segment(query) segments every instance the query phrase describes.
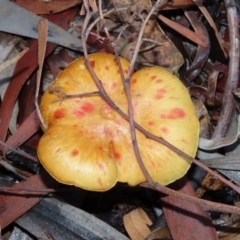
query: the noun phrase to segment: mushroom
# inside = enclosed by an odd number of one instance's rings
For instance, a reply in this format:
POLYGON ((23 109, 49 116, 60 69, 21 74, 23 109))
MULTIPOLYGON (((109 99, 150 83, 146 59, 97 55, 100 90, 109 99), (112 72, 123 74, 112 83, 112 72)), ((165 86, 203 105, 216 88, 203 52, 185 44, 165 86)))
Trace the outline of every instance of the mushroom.
MULTIPOLYGON (((111 188, 118 182, 128 183, 131 187, 146 181, 135 156, 128 122, 116 111, 110 107, 106 101, 99 95, 93 95, 88 97, 67 99, 60 102, 53 101, 58 97, 51 91, 47 90, 43 95, 40 105, 41 114, 46 124, 47 128, 39 142, 38 149, 38 156, 45 169, 57 180, 65 184, 78 186, 84 189, 95 191, 105 191, 111 188)), ((195 156, 198 144, 199 124, 194 108, 187 90, 177 77, 160 67, 148 67, 135 72, 131 77, 131 92, 133 101, 134 117, 135 121, 151 133, 163 138, 190 156, 195 156)), ((191 163, 168 148, 148 138, 137 130, 137 139, 143 161, 153 180, 162 184, 166 185, 182 177, 190 167, 191 163)), ((120 109, 127 113, 127 102, 118 65, 113 54, 97 53, 88 56, 92 67, 110 97, 120 109)), ((62 71, 51 86, 59 89, 67 94, 77 94, 96 91, 98 90, 85 64, 84 58, 79 58, 62 71)), ((125 75, 129 68, 129 62, 123 58, 119 58, 125 75)))

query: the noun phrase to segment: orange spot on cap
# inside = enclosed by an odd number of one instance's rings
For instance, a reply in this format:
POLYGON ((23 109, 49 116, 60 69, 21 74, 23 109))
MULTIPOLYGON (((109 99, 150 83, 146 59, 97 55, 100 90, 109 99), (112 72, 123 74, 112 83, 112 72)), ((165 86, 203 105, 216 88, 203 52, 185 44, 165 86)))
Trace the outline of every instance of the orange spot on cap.
POLYGON ((164 88, 159 88, 161 89, 157 89, 157 92, 154 97, 155 99, 159 99, 163 98, 166 93, 166 89, 164 88))
POLYGON ((62 108, 57 109, 54 113, 54 118, 60 119, 64 117, 65 115, 65 110, 62 108))
POLYGON ((153 126, 154 125, 154 121, 149 121, 148 124, 149 126, 153 126))
POLYGON ((162 127, 160 128, 161 132, 166 133, 170 132, 169 131, 167 127, 162 127))
POLYGON ((121 121, 119 119, 115 119, 114 122, 115 124, 120 125, 121 125, 121 121))
POLYGON ((91 103, 85 102, 87 103, 84 103, 81 107, 81 109, 83 112, 90 113, 94 110, 94 105, 91 103))
POLYGON ((111 85, 111 90, 114 90, 117 86, 118 85, 117 82, 113 82, 111 85))
POLYGON ((76 149, 74 149, 71 154, 73 156, 77 156, 79 153, 80 152, 76 149))
POLYGON ((113 155, 115 159, 120 159, 121 158, 121 154, 117 152, 114 152, 113 155))
POLYGON ((132 81, 133 85, 134 84, 138 81, 137 80, 135 77, 132 81))
POLYGON ((174 108, 167 114, 163 114, 159 115, 162 117, 160 118, 177 119, 184 118, 186 114, 185 113, 181 108, 174 108))
POLYGON ((102 180, 99 178, 98 177, 97 181, 100 186, 103 186, 102 180))
POLYGON ((100 170, 104 171, 105 169, 105 165, 102 163, 98 163, 98 166, 100 170))
POLYGON ((93 69, 95 65, 95 61, 94 60, 90 60, 90 63, 92 67, 93 69))
POLYGON ((188 144, 188 143, 185 139, 181 139, 181 143, 182 142, 186 144, 188 144))
POLYGON ((105 67, 106 70, 109 70, 109 66, 107 64, 105 67))
POLYGON ((155 82, 158 83, 162 82, 164 80, 160 79, 156 79, 155 82))
POLYGON ((114 64, 117 65, 118 65, 118 63, 116 59, 114 57, 114 64))
POLYGON ((152 167, 156 167, 155 162, 154 161, 150 161, 150 163, 152 167))
POLYGON ((152 75, 151 78, 151 80, 154 80, 157 76, 156 75, 152 75))
POLYGON ((85 113, 83 111, 76 109, 75 110, 74 108, 73 113, 76 117, 81 118, 85 116, 85 113))

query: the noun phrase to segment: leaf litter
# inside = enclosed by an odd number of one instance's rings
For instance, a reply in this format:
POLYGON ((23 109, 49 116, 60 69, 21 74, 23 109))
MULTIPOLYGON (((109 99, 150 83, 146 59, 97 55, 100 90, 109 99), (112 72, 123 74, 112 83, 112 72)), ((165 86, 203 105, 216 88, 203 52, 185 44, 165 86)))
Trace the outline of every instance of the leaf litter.
MULTIPOLYGON (((37 16, 32 15, 32 25, 25 25, 26 34, 21 39, 29 50, 17 63, 15 69, 12 66, 11 80, 2 99, 1 111, 0 140, 5 143, 2 149, 2 162, 7 162, 0 169, 1 180, 15 186, 2 185, 0 222, 3 235, 19 216, 23 214, 50 193, 61 200, 67 198, 68 202, 103 219, 104 209, 111 212, 106 222, 114 225, 110 218, 115 219, 116 230, 107 228, 111 233, 118 231, 127 234, 120 223, 128 205, 136 208, 142 205, 155 212, 152 216, 153 224, 159 219, 165 218, 172 239, 217 239, 217 233, 209 216, 202 208, 222 212, 239 213, 238 205, 239 195, 238 132, 238 103, 237 92, 239 72, 239 49, 234 39, 238 39, 238 22, 237 13, 239 5, 231 5, 229 0, 212 2, 202 1, 175 1, 173 5, 166 1, 149 2, 144 0, 140 5, 138 1, 98 1, 76 1, 70 5, 65 1, 52 1, 48 6, 45 1, 28 7, 26 1, 16 1, 21 7, 38 14, 50 14, 43 16, 66 30, 70 27, 70 32, 79 37, 80 41, 67 36, 67 32, 61 32, 62 36, 52 34, 55 40, 47 39, 68 48, 59 48, 55 43, 48 43, 45 54, 43 48, 39 48, 42 57, 37 60, 38 42, 32 39, 30 26, 37 29, 36 22, 37 16), (53 181, 43 170, 35 175, 11 160, 11 148, 19 149, 23 163, 29 150, 35 150, 41 134, 39 116, 34 109, 34 98, 39 101, 42 94, 42 89, 30 98, 18 106, 32 106, 30 110, 26 107, 20 107, 16 116, 25 116, 20 125, 15 124, 15 130, 9 131, 13 108, 16 101, 20 101, 19 93, 28 88, 27 93, 36 91, 36 87, 29 87, 30 79, 40 85, 40 78, 33 75, 39 63, 46 57, 42 73, 42 81, 48 81, 52 72, 55 76, 75 58, 84 55, 88 68, 91 73, 91 65, 88 66, 88 52, 115 52, 117 60, 119 54, 130 60, 127 80, 134 69, 155 65, 163 67, 178 75, 188 89, 193 99, 197 98, 200 106, 196 105, 198 119, 206 124, 201 124, 200 143, 196 158, 216 171, 211 171, 201 165, 206 170, 214 175, 210 184, 218 178, 227 178, 236 183, 235 185, 226 180, 216 188, 207 191, 200 199, 194 198, 195 192, 192 186, 196 186, 196 180, 201 183, 206 172, 194 165, 187 176, 170 185, 174 191, 154 183, 149 176, 147 183, 142 185, 135 195, 120 195, 128 188, 117 185, 114 189, 100 195, 74 188, 65 186, 53 181), (216 202, 212 205, 202 199, 213 199, 217 191, 221 191, 231 199, 229 207, 216 202), (26 180, 16 184, 20 180, 19 171, 24 171, 26 180), (202 141, 211 142, 211 147, 202 147, 202 141), (76 197, 76 192, 82 192, 82 197, 76 197), (201 38, 203 42, 193 41, 197 37, 201 38), (126 205, 122 208, 117 207, 120 202, 126 205), (163 214, 157 214, 156 209, 163 210, 163 214), (47 176, 52 180, 46 185, 47 176), (155 189, 155 191, 147 190, 146 186, 155 189), (64 15, 66 22, 59 21, 64 15), (98 200, 97 206, 90 202, 98 200), (78 48, 77 53, 69 50, 78 48), (141 190, 149 197, 143 197, 141 190), (40 9, 37 4, 43 4, 40 9), (179 25, 182 31, 177 31, 179 25), (234 194, 230 194, 232 187, 234 194), (38 9, 44 12, 34 11, 38 9), (104 204, 108 202, 110 207, 104 204)), ((238 235, 236 224, 219 213, 218 216, 220 225, 228 224, 229 229, 225 231, 224 240, 238 235)), ((1 7, 6 6, 11 13, 19 13, 18 17, 24 21, 22 12, 16 12, 16 8, 7 1, 1 1, 1 7)), ((41 220, 37 225, 42 227, 35 233, 37 238, 42 230, 54 239, 54 231, 44 229, 41 220)), ((131 130, 138 128, 130 112, 129 119, 131 130)), ((14 35, 18 33, 11 30, 11 24, 5 24, 3 30, 14 35)), ((5 40, 10 42, 12 35, 4 34, 5 40)), ((229 204, 223 196, 218 202, 229 204)), ((131 97, 127 105, 131 110, 131 97)), ((107 98, 100 86, 100 93, 107 98)), ((3 44, 3 49, 7 50, 7 46, 3 44)), ((172 145, 167 145, 176 152, 172 145)), ((140 165, 142 158, 137 158, 140 165)), ((95 76, 96 84, 100 83, 95 76)), ((129 188, 134 193, 135 188, 129 188)), ((13 48, 20 49, 13 44, 13 48)), ((161 144, 168 144, 161 140, 161 144)), ((136 154, 138 149, 134 146, 136 154)), ((1 68, 1 80, 3 71, 1 68)))

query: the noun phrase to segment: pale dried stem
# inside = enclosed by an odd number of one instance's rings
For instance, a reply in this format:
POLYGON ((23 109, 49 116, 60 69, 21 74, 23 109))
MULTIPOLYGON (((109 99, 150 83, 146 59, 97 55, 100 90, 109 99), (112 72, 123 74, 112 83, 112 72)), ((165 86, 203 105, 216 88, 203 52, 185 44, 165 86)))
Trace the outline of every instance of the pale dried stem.
POLYGON ((38 35, 39 33, 38 40, 38 63, 39 67, 37 73, 36 89, 35 96, 35 105, 37 113, 43 128, 46 130, 47 128, 46 123, 45 123, 40 111, 38 101, 40 85, 41 80, 42 72, 45 56, 47 42, 48 28, 48 20, 43 18, 39 21, 38 30, 38 35))
POLYGON ((224 137, 229 124, 234 106, 233 91, 237 88, 239 79, 239 60, 240 56, 239 49, 239 23, 236 5, 235 6, 235 1, 231 0, 225 0, 225 3, 227 11, 228 26, 230 43, 229 57, 229 61, 228 76, 223 97, 223 103, 221 113, 216 127, 213 134, 212 138, 220 138, 224 137))
POLYGON ((102 0, 99 0, 98 5, 99 3, 98 9, 99 11, 100 19, 103 19, 103 15, 102 6, 102 0))
POLYGON ((20 58, 30 49, 26 48, 24 50, 14 57, 0 64, 0 72, 2 71, 9 66, 20 59, 20 58))
POLYGON ((61 90, 58 86, 52 87, 54 86, 50 86, 48 90, 49 90, 50 93, 53 93, 57 95, 58 97, 58 98, 53 100, 53 102, 62 102, 64 100, 72 98, 82 98, 89 97, 93 95, 98 95, 101 93, 98 91, 89 92, 78 94, 67 94, 62 91, 61 90))
MULTIPOLYGON (((81 37, 82 37, 83 50, 86 64, 93 79, 100 92, 100 96, 114 109, 125 119, 129 122, 129 116, 122 111, 112 100, 108 95, 105 90, 102 83, 98 78, 95 73, 91 65, 89 60, 87 51, 86 40, 91 29, 89 29, 88 24, 91 18, 91 13, 90 13, 87 0, 84 0, 86 11, 86 15, 85 20, 83 25, 81 37)), ((134 126, 147 137, 160 143, 167 147, 179 155, 188 160, 194 162, 194 163, 207 171, 240 194, 240 188, 235 185, 220 175, 217 174, 206 166, 200 162, 185 153, 168 142, 162 138, 154 135, 147 131, 145 129, 135 122, 134 121, 134 126)), ((203 200, 199 203, 198 198, 194 197, 184 194, 178 192, 162 186, 157 183, 154 185, 154 189, 173 196, 178 197, 187 201, 198 204, 202 207, 206 209, 212 209, 216 203, 212 203, 208 201, 203 200)), ((231 207, 231 209, 226 210, 226 212, 235 213, 233 212, 240 214, 239 208, 231 207)), ((90 24, 90 28, 94 27, 90 24)), ((221 211, 221 209, 218 210, 221 211)))

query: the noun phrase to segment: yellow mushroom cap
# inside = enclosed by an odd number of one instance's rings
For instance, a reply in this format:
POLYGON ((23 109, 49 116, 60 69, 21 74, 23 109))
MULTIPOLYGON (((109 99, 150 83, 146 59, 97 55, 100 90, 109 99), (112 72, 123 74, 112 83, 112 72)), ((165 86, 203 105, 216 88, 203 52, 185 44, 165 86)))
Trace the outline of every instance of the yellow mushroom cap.
MULTIPOLYGON (((84 98, 67 99, 60 102, 53 102, 58 97, 53 93, 47 90, 44 94, 40 106, 41 113, 47 125, 47 129, 40 140, 38 147, 38 155, 41 162, 48 172, 57 180, 63 183, 80 187, 84 189, 96 191, 105 191, 113 187, 117 181, 127 183, 132 186, 146 181, 137 162, 133 149, 129 127, 129 123, 124 119, 98 95, 94 95, 84 98)), ((186 89, 178 78, 160 67, 150 67, 138 71, 131 76, 131 89, 135 121, 150 132, 165 139, 178 148, 191 156, 195 155, 198 143, 199 125, 192 102, 186 89)), ((182 177, 190 167, 191 163, 179 156, 169 149, 162 145, 145 137, 142 133, 137 130, 137 138, 142 158, 147 169, 154 180, 164 185, 168 184, 182 177)), ((120 109, 127 113, 127 102, 117 62, 112 54, 102 53, 97 53, 88 56, 96 74, 101 81, 107 93, 120 109)), ((84 57, 73 62, 64 70, 58 76, 51 86, 58 86, 65 94, 79 94, 98 90, 85 64, 84 57)), ((121 64, 126 75, 130 64, 127 60, 120 58, 121 64)))

